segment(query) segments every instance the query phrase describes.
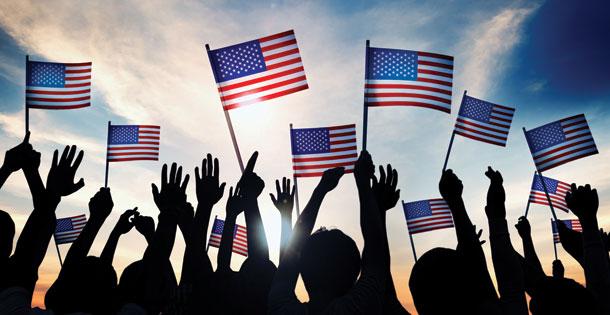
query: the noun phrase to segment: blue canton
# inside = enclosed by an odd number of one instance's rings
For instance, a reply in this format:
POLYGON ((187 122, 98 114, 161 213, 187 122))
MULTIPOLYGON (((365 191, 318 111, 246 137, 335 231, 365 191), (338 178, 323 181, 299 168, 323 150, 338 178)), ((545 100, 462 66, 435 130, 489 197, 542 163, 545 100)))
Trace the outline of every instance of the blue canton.
POLYGON ((216 82, 222 82, 266 71, 266 66, 261 48, 257 39, 239 44, 211 51, 210 54, 215 67, 216 77, 216 82))
POLYGON ((222 235, 223 230, 224 226, 224 221, 220 220, 215 220, 212 233, 222 235))
POLYGON ((133 126, 111 126, 109 138, 109 144, 137 144, 139 139, 138 140, 139 134, 139 126, 135 125, 133 126))
POLYGON ((424 200, 420 201, 412 202, 404 204, 404 209, 406 213, 408 219, 420 218, 421 217, 431 216, 432 212, 430 207, 429 200, 424 200))
POLYGON ((57 219, 57 223, 55 231, 55 233, 60 232, 69 231, 73 230, 72 219, 70 218, 64 218, 60 219, 57 219))
MULTIPOLYGON (((557 189, 558 185, 558 181, 550 178, 544 177, 544 182, 549 193, 550 194, 556 194, 557 189)), ((532 189, 544 192, 544 188, 541 181, 540 180, 539 176, 535 176, 534 179, 533 186, 532 184, 532 189)))
POLYGON ((292 130, 293 151, 293 155, 324 153, 330 153, 330 143, 329 128, 306 128, 304 129, 296 129, 292 130))
POLYGON ((530 147, 534 153, 561 143, 566 141, 566 139, 561 124, 558 120, 557 122, 550 123, 540 127, 527 131, 527 135, 529 139, 529 143, 530 147))
POLYGON ((368 57, 369 59, 367 73, 368 79, 385 80, 398 80, 417 81, 418 55, 415 51, 391 49, 373 48, 369 48, 368 57))
POLYGON ((490 119, 493 106, 491 103, 474 98, 469 96, 465 96, 463 102, 464 102, 461 106, 458 115, 464 117, 475 120, 481 122, 488 123, 490 119))
POLYGON ((65 64, 56 63, 40 62, 29 62, 28 66, 27 81, 27 86, 48 87, 65 87, 65 64))

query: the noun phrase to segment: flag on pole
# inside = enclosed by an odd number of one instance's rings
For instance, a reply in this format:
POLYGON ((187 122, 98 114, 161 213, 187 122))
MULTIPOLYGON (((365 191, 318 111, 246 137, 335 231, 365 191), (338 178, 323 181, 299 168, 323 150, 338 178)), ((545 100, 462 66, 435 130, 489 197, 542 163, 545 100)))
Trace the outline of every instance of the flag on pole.
POLYGON ((434 109, 450 113, 451 105, 453 69, 454 57, 432 53, 405 50, 368 47, 368 66, 366 70, 365 95, 365 106, 416 106, 434 109))
POLYGON ((445 228, 450 228, 454 226, 450 209, 446 202, 441 198, 435 199, 424 200, 406 203, 403 203, 403 207, 407 222, 408 229, 410 234, 420 233, 445 228))
MULTIPOLYGON (((566 225, 569 229, 576 231, 582 232, 582 227, 578 219, 571 219, 567 220, 562 220, 566 225)), ((555 221, 551 221, 553 234, 554 243, 560 243, 560 239, 559 234, 557 227, 557 225, 555 221)))
POLYGON ((152 160, 157 161, 159 155, 160 133, 160 126, 146 125, 110 125, 108 138, 107 157, 108 162, 134 161, 141 160, 152 160))
POLYGON ((291 129, 292 156, 293 166, 293 173, 295 177, 312 177, 321 176, 325 170, 336 167, 345 167, 345 173, 352 173, 358 157, 355 124, 349 125, 336 126, 317 128, 309 128, 291 129))
POLYGON ((464 95, 459 111, 454 131, 456 134, 476 140, 500 146, 506 146, 507 139, 515 110, 516 109, 495 104, 466 95, 464 95))
POLYGON ((226 47, 210 51, 209 55, 224 111, 272 99, 297 92, 308 88, 307 82, 294 31, 290 30, 285 32, 226 47))
MULTIPOLYGON (((553 207, 569 213, 569 209, 565 200, 566 193, 571 190, 570 184, 543 176, 544 182, 548 191, 553 207)), ((535 173, 529 198, 530 202, 549 206, 545 193, 543 185, 539 175, 535 173)))
MULTIPOLYGON (((246 227, 236 224, 235 225, 233 236, 233 246, 232 250, 233 252, 244 256, 248 256, 247 237, 247 231, 246 227)), ((221 242, 225 221, 217 218, 215 218, 208 245, 219 248, 221 242)))
POLYGON ((78 63, 63 63, 45 62, 27 61, 26 70, 26 105, 28 108, 51 109, 72 109, 90 106, 91 86, 91 72, 92 62, 78 63))
POLYGON ((85 214, 71 217, 57 219, 57 223, 54 235, 55 240, 56 244, 70 243, 76 240, 80 234, 87 222, 85 214))
POLYGON ((525 132, 526 138, 535 163, 536 167, 539 172, 545 171, 568 162, 598 153, 596 146, 584 114, 578 115, 559 120, 525 132))

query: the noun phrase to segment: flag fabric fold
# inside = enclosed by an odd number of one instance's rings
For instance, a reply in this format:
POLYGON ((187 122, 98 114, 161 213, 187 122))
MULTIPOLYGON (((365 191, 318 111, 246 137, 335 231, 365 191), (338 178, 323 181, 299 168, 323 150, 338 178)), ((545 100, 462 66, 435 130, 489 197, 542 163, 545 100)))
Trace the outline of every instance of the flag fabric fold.
MULTIPOLYGON (((232 252, 248 257, 247 236, 247 231, 246 227, 236 224, 235 225, 233 236, 233 245, 232 252)), ((208 243, 210 246, 218 248, 220 247, 225 221, 217 218, 215 218, 214 222, 208 243)))
POLYGON ((599 153, 584 114, 580 114, 543 125, 525 132, 525 135, 536 167, 539 172, 545 171, 577 159, 592 155, 599 153))
POLYGON ((50 109, 54 110, 67 109, 75 109, 90 106, 91 88, 91 74, 92 62, 76 63, 63 63, 28 61, 26 67, 26 106, 29 108, 50 109))
POLYGON ((516 109, 495 104, 466 95, 464 95, 458 114, 454 130, 454 133, 476 140, 500 146, 506 146, 507 139, 515 110, 516 109))
POLYGON ((446 202, 441 197, 436 199, 430 199, 406 203, 403 202, 403 206, 408 228, 410 234, 415 234, 439 229, 450 228, 454 226, 451 212, 446 202))
MULTIPOLYGON (((582 232, 582 227, 578 219, 571 219, 567 220, 562 220, 566 225, 569 229, 576 231, 582 232)), ((557 227, 557 225, 555 221, 551 221, 553 234, 554 243, 560 243, 560 239, 559 234, 557 227)))
POLYGON ((149 160, 158 161, 160 141, 160 126, 148 125, 109 125, 107 153, 107 160, 110 162, 134 161, 143 160, 149 160))
POLYGON ((301 58, 294 31, 290 30, 285 32, 222 48, 209 51, 209 56, 224 111, 273 99, 300 91, 308 88, 307 82, 301 58))
POLYGON ((336 126, 317 128, 309 128, 291 129, 292 160, 293 164, 293 173, 295 177, 312 177, 321 176, 325 170, 336 167, 344 167, 347 174, 353 172, 354 166, 358 156, 355 124, 336 126))
POLYGON ((57 245, 66 243, 70 243, 76 240, 82 231, 87 222, 85 214, 71 217, 57 219, 57 223, 56 228, 54 234, 54 238, 57 245))
POLYGON ((433 53, 405 50, 368 47, 367 51, 368 65, 365 76, 365 106, 413 106, 429 108, 448 113, 451 111, 451 104, 454 57, 433 53))
MULTIPOLYGON (((565 212, 570 212, 565 199, 567 192, 571 190, 570 184, 547 177, 543 177, 544 183, 547 189, 552 204, 554 208, 559 209, 565 212)), ((539 175, 535 174, 533 180, 529 198, 530 202, 548 206, 549 204, 539 175)))

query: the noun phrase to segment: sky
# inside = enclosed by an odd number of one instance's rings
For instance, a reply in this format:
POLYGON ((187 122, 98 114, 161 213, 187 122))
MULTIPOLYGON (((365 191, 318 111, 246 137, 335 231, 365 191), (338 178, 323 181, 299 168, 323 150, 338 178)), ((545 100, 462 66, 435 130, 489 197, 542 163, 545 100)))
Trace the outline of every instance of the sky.
MULTIPOLYGON (((115 124, 152 124, 161 126, 160 160, 110 164, 109 182, 115 206, 89 253, 98 256, 114 224, 124 210, 137 206, 142 213, 156 218, 158 212, 152 200, 150 183, 159 183, 162 163, 176 162, 192 173, 208 151, 220 159, 221 179, 234 186, 240 174, 204 45, 218 48, 293 29, 297 39, 310 89, 281 98, 229 111, 239 146, 245 158, 257 149, 260 153, 256 169, 267 185, 259 200, 273 262, 278 263, 281 218, 266 194, 274 191, 274 180, 291 174, 289 124, 299 128, 356 123, 359 148, 361 144, 365 40, 371 40, 371 46, 432 52, 455 56, 454 83, 451 114, 422 108, 404 107, 370 108, 367 146, 376 164, 390 163, 398 170, 401 199, 406 202, 439 197, 438 182, 462 93, 516 109, 506 148, 456 136, 448 165, 463 180, 465 205, 472 220, 488 240, 484 203, 489 180, 483 175, 489 164, 503 173, 507 197, 507 218, 514 247, 522 252, 521 240, 512 226, 525 211, 534 167, 521 127, 529 129, 576 114, 585 113, 600 153, 553 169, 544 175, 567 182, 590 183, 600 194, 599 226, 610 227, 610 77, 606 74, 610 66, 610 4, 606 1, 514 1, 334 1, 150 1, 92 1, 76 3, 69 1, 0 1, 0 137, 3 151, 19 143, 24 135, 25 54, 35 61, 92 62, 92 107, 66 111, 30 110, 31 143, 42 155, 41 174, 47 174, 53 150, 73 143, 86 152, 77 176, 85 178, 86 187, 64 200, 57 209, 58 218, 87 213, 87 202, 103 184, 108 120, 115 124)), ((324 201, 315 226, 337 227, 351 236, 362 250, 357 197, 353 176, 347 174, 324 201)), ((407 284, 414 261, 401 203, 388 213, 387 221, 393 273, 399 299, 410 313, 416 314, 407 284)), ((23 174, 14 174, 0 192, 0 208, 10 213, 17 226, 16 240, 33 206, 23 174)), ((549 208, 532 204, 529 215, 535 245, 547 274, 551 273, 553 250, 549 208)), ((121 238, 114 262, 117 273, 142 256, 146 240, 134 230, 121 238)), ((43 307, 44 293, 57 276, 59 265, 55 245, 51 243, 40 270, 33 305, 43 307)), ((417 255, 435 247, 456 248, 453 228, 413 235, 417 255)), ((584 283, 582 268, 558 246, 558 255, 566 267, 566 275, 584 283)), ((298 181, 301 206, 305 204, 319 179, 309 177, 298 181)), ((179 273, 185 244, 179 234, 170 260, 179 273)), ((212 215, 223 219, 226 196, 214 207, 212 215)), ((232 268, 237 271, 244 258, 233 255, 232 268)), ((308 298, 301 282, 296 293, 303 302, 308 298)), ((193 181, 188 188, 190 203, 196 203, 193 181)), ((493 271, 488 241, 484 246, 492 276, 493 271)), ((213 247, 208 253, 215 266, 217 250, 213 247)), ((575 218, 573 214, 558 212, 560 219, 575 218)), ((69 245, 60 245, 59 250, 63 258, 69 245)))

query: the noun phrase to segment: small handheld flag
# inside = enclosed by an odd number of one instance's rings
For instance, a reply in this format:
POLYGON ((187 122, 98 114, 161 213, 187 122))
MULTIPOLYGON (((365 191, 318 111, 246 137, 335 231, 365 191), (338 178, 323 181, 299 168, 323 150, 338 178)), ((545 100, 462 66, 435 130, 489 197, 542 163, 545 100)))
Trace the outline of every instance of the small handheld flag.
POLYGON ((63 63, 28 61, 26 68, 26 108, 53 109, 72 109, 90 106, 91 86, 91 74, 92 62, 76 63, 63 63))
POLYGON ((544 188, 541 181, 541 176, 544 181, 549 194, 550 199, 554 208, 557 208, 565 212, 569 212, 565 199, 566 193, 572 189, 569 184, 561 181, 535 174, 533 180, 531 190, 529 197, 529 202, 545 205, 549 206, 548 200, 545 195, 544 188))
POLYGON ((441 198, 437 198, 406 203, 403 201, 402 203, 407 223, 411 245, 415 261, 417 261, 417 257, 412 236, 414 234, 440 229, 449 228, 454 226, 451 212, 446 202, 441 198))
POLYGON ((57 223, 56 228, 54 234, 55 243, 58 244, 70 243, 76 240, 82 231, 87 222, 85 214, 71 217, 57 219, 57 223))
MULTIPOLYGON (((582 227, 578 219, 570 219, 568 220, 560 220, 570 229, 576 231, 582 232, 582 227)), ((552 228, 554 243, 560 243, 560 239, 556 221, 551 221, 552 223, 552 228)))
MULTIPOLYGON (((247 231, 246 227, 236 224, 234 229, 233 238, 233 243, 232 252, 248 257, 247 236, 247 231)), ((220 219, 215 218, 209 240, 208 245, 218 248, 220 247, 225 221, 220 219)))
POLYGON ((506 146, 506 142, 515 110, 514 108, 507 107, 495 104, 466 95, 464 95, 455 126, 454 133, 476 140, 500 146, 506 146))

